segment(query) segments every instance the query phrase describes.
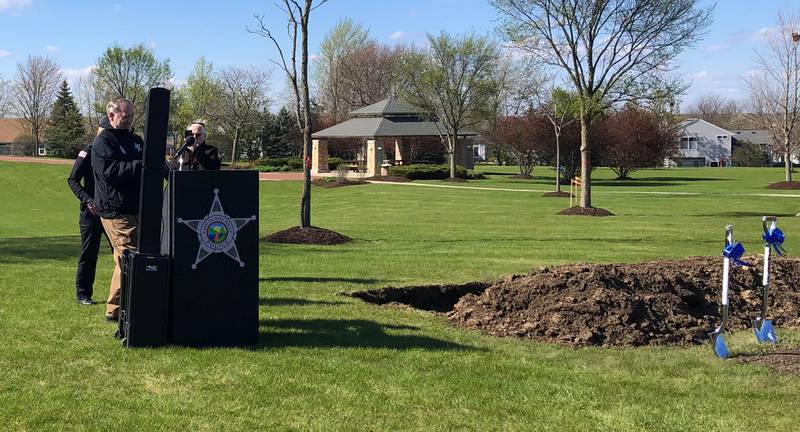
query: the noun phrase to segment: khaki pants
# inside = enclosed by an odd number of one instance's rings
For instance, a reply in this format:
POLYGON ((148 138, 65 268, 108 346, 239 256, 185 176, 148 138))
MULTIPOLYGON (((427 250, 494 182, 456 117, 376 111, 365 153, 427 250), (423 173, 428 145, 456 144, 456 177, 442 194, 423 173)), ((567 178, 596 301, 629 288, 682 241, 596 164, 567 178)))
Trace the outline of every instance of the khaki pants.
POLYGON ((124 250, 129 249, 136 249, 137 245, 137 230, 139 221, 138 216, 132 215, 123 215, 114 219, 101 218, 102 224, 113 248, 113 257, 115 262, 115 266, 111 282, 109 296, 107 301, 106 316, 118 317, 120 304, 121 290, 121 260, 124 250))

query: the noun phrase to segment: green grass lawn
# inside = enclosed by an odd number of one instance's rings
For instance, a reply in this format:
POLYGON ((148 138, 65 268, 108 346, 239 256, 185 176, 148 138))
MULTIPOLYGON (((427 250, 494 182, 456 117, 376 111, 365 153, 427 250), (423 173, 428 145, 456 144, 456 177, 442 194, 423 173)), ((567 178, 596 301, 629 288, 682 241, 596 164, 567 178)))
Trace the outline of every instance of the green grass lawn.
MULTIPOLYGON (((767 367, 716 360, 709 345, 687 348, 575 349, 510 338, 495 338, 452 327, 443 317, 420 311, 374 306, 336 294, 342 291, 404 285, 491 279, 549 264, 573 262, 622 262, 721 254, 724 224, 735 223, 737 236, 752 253, 760 250, 760 214, 778 214, 790 255, 800 248, 794 237, 800 235, 800 200, 790 191, 769 191, 763 187, 782 178, 782 169, 691 169, 649 170, 633 173, 634 180, 615 182, 608 170, 595 171, 594 205, 614 211, 615 218, 555 217, 569 202, 532 192, 468 189, 463 187, 551 190, 552 168, 537 167, 534 181, 512 180, 513 167, 480 167, 491 179, 456 185, 462 189, 388 185, 369 185, 313 190, 313 223, 355 238, 352 244, 334 247, 262 244, 260 266, 260 345, 252 349, 122 349, 112 335, 115 328, 103 321, 103 306, 85 307, 74 304, 74 269, 78 251, 77 203, 65 185, 70 166, 0 163, 0 316, 0 430, 323 430, 438 430, 578 430, 800 430, 800 377, 770 371, 767 367), (644 191, 694 192, 698 195, 630 194, 644 191)), ((301 182, 261 182, 260 230, 263 235, 297 224, 301 182)), ((113 266, 105 246, 98 266, 95 299, 104 300, 113 266)), ((761 351, 748 332, 728 338, 734 355, 761 351)), ((786 345, 800 345, 800 332, 778 329, 786 345)))

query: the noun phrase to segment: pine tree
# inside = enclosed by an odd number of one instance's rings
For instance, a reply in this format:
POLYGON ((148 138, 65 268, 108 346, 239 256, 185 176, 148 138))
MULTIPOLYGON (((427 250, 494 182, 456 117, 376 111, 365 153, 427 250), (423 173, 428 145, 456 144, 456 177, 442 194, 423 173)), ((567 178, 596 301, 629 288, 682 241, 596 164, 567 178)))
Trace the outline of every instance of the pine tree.
POLYGON ((47 141, 50 153, 55 156, 62 157, 74 158, 85 144, 86 134, 83 118, 71 93, 68 83, 65 79, 61 85, 56 101, 53 104, 47 131, 47 141))
POLYGON ((264 128, 262 130, 262 140, 263 152, 265 157, 278 158, 293 157, 302 152, 302 148, 295 148, 294 143, 297 143, 299 138, 299 131, 296 125, 296 121, 292 115, 286 107, 282 107, 277 114, 268 113, 265 118, 264 128))

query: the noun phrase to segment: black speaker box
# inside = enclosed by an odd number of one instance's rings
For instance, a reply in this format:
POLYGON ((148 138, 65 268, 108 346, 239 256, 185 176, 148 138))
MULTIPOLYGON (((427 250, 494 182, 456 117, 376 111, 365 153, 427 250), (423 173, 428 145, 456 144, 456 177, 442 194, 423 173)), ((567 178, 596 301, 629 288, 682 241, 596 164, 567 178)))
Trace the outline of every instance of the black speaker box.
POLYGON ((122 264, 122 296, 118 334, 122 339, 123 347, 156 347, 165 345, 167 341, 167 322, 170 276, 170 258, 159 255, 144 254, 135 252, 127 252, 123 255, 122 264))

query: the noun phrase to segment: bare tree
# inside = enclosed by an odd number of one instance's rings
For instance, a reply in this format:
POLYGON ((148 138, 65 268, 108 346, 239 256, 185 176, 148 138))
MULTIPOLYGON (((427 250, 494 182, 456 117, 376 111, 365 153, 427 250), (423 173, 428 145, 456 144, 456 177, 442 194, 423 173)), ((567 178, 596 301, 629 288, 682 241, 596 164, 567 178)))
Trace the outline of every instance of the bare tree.
POLYGON ((241 135, 248 128, 252 129, 258 127, 257 123, 262 111, 268 106, 267 91, 269 74, 264 71, 254 68, 229 67, 219 74, 219 84, 222 96, 216 101, 219 105, 215 110, 219 123, 228 134, 232 134, 231 162, 236 163, 240 150, 238 146, 241 135))
POLYGON ((700 0, 489 0, 502 17, 502 30, 508 39, 546 64, 560 69, 572 84, 579 98, 579 118, 581 129, 581 172, 583 183, 580 207, 591 207, 591 176, 590 133, 591 123, 604 108, 618 102, 649 97, 652 88, 665 88, 677 91, 686 88, 679 82, 664 82, 664 75, 674 68, 673 60, 684 49, 696 43, 710 24, 713 7, 703 8, 699 6, 700 0))
POLYGON ((97 77, 94 73, 89 73, 80 77, 76 83, 75 90, 76 100, 83 116, 87 122, 92 135, 96 131, 99 126, 100 119, 105 115, 105 105, 108 101, 103 101, 97 93, 97 77))
POLYGON ((265 23, 263 15, 254 15, 259 25, 254 29, 248 29, 248 31, 270 40, 277 51, 280 61, 271 60, 284 71, 288 79, 294 98, 295 114, 298 126, 303 134, 304 184, 301 202, 300 228, 311 228, 311 187, 312 119, 309 89, 308 68, 309 57, 308 52, 308 38, 309 24, 311 12, 327 2, 327 0, 284 0, 282 9, 287 19, 287 31, 291 44, 290 49, 284 49, 265 23), (300 57, 298 64, 298 49, 300 57), (298 76, 298 66, 300 71, 298 76))
MULTIPOLYGON (((405 47, 389 47, 384 45, 374 44, 359 50, 344 55, 331 78, 331 82, 335 82, 338 94, 338 103, 345 116, 350 111, 376 102, 386 98, 392 93, 398 77, 398 69, 401 59, 405 52, 405 47)), ((345 120, 343 116, 335 121, 345 120)))
POLYGON ((11 112, 12 106, 12 97, 11 93, 12 87, 12 82, 5 80, 0 77, 0 119, 4 118, 11 112))
POLYGON ((734 100, 726 98, 717 94, 706 94, 697 99, 697 101, 688 107, 686 111, 687 114, 704 120, 723 128, 731 128, 741 123, 741 106, 734 100))
POLYGON ((496 44, 487 38, 474 35, 455 37, 443 33, 438 36, 428 35, 429 46, 427 50, 405 55, 402 70, 409 93, 409 99, 435 117, 445 128, 440 133, 445 149, 449 156, 450 178, 456 178, 456 153, 459 134, 465 130, 480 124, 497 113, 494 103, 504 84, 498 74, 498 68, 500 53, 496 44))
POLYGON ((750 119, 761 128, 769 130, 773 138, 773 151, 782 155, 785 163, 785 181, 792 181, 792 157, 798 148, 800 137, 800 42, 794 40, 793 33, 800 30, 800 18, 782 13, 778 15, 777 29, 767 36, 767 50, 756 52, 756 62, 760 70, 745 80, 750 94, 751 110, 750 119))
POLYGON ((59 67, 54 60, 48 57, 28 56, 26 62, 17 64, 17 76, 12 94, 15 104, 17 114, 20 118, 26 130, 32 136, 34 143, 33 156, 37 154, 47 124, 49 112, 57 93, 61 79, 61 73, 59 67))

